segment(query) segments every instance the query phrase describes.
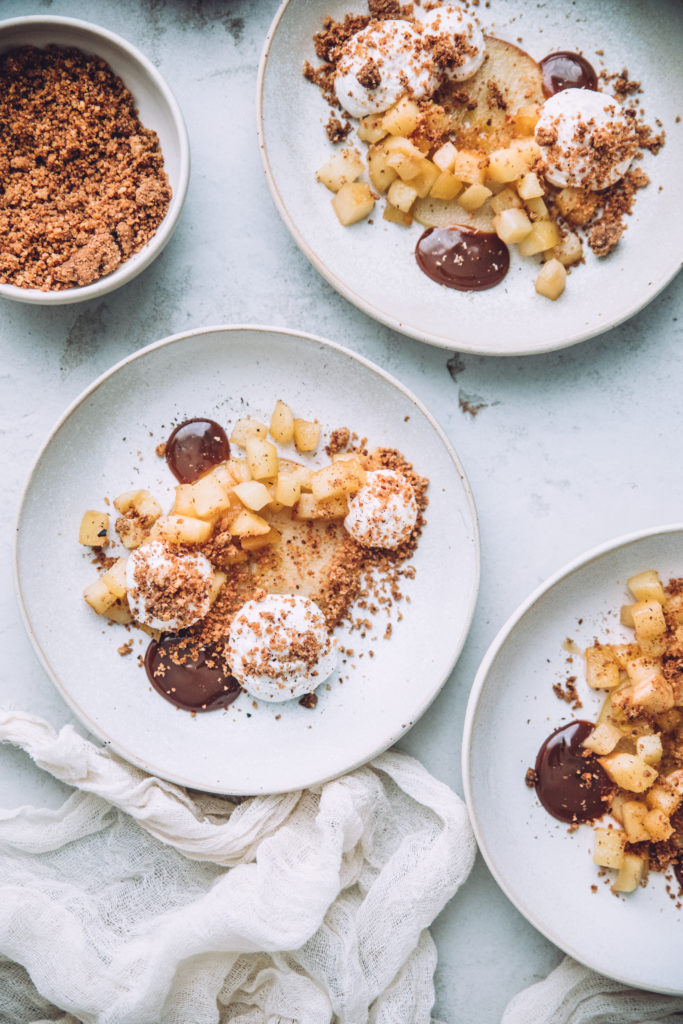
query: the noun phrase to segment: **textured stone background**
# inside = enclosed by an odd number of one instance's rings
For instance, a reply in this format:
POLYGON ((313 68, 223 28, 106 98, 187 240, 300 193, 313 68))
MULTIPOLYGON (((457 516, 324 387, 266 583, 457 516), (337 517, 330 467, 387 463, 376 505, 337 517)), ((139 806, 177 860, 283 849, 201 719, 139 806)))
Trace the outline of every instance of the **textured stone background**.
MULTIPOLYGON (((680 277, 637 317, 600 338, 556 354, 502 359, 453 354, 414 342, 374 323, 333 291, 300 254, 276 214, 265 183, 255 135, 255 80, 261 47, 277 4, 276 0, 158 0, 109 3, 2 0, 0 17, 46 12, 92 19, 135 42, 167 77, 184 112, 190 132, 193 170, 187 203, 177 232, 157 262, 125 288, 94 303, 48 309, 0 301, 0 421, 5 498, 0 503, 3 536, 10 542, 24 479, 47 433, 61 412, 96 376, 139 347, 186 328, 232 322, 280 325, 329 337, 380 364, 410 387, 439 419, 463 461, 479 510, 482 548, 481 592, 472 632, 455 672, 441 695, 402 745, 460 793, 460 736, 469 687, 488 644, 517 605, 542 580, 585 549, 631 530, 683 519, 681 363, 683 283, 680 277)), ((480 860, 466 887, 433 928, 439 948, 437 1017, 466 1024, 494 1024, 512 994, 547 973, 561 955, 507 903, 480 860)), ((2 547, 0 703, 37 711, 59 726, 71 717, 34 656, 16 608, 8 542, 2 547)), ((0 747, 0 806, 11 807, 28 801, 56 805, 65 792, 17 753, 0 747)))

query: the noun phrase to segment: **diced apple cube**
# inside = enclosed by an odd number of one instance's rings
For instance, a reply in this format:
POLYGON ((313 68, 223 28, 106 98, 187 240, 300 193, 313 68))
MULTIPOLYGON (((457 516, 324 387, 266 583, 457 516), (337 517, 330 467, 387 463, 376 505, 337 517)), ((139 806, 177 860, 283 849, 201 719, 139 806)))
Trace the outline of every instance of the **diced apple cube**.
POLYGON ((491 190, 482 184, 472 184, 460 196, 459 203, 465 210, 472 211, 480 208, 491 195, 493 194, 491 190))
POLYGON ((505 187, 497 194, 492 197, 490 201, 491 208, 496 215, 501 213, 505 210, 513 208, 521 209, 522 202, 516 191, 509 187, 505 187))
POLYGON ((655 570, 647 570, 633 576, 627 580, 627 585, 637 602, 656 600, 662 605, 666 599, 666 595, 660 580, 658 574, 655 570))
POLYGON ((110 606, 106 610, 105 615, 108 620, 123 625, 127 625, 133 623, 133 618, 128 603, 127 598, 119 598, 110 606))
MULTIPOLYGON (((280 459, 280 475, 287 474, 291 476, 299 485, 302 492, 311 492, 313 469, 285 459, 280 459)), ((318 427, 318 438, 319 436, 319 426, 316 422, 315 426, 318 427)))
POLYGON ((683 792, 673 785, 668 777, 660 777, 648 791, 646 795, 646 802, 649 809, 658 809, 668 816, 672 815, 676 812, 683 802, 683 792))
POLYGON ((589 647, 585 650, 586 668, 586 680, 589 686, 594 689, 611 689, 619 684, 620 680, 619 667, 612 655, 611 649, 607 646, 599 645, 589 647))
POLYGON ((293 431, 294 419, 292 411, 288 404, 278 399, 275 404, 271 417, 269 429, 271 435, 276 442, 283 443, 287 443, 291 441, 293 437, 293 431))
POLYGON ((584 746, 598 755, 603 755, 611 753, 619 741, 623 736, 623 732, 616 726, 608 722, 601 722, 595 726, 590 735, 584 740, 583 745, 584 746))
POLYGON ((585 225, 592 217, 596 209, 598 198, 595 193, 569 186, 560 190, 556 197, 556 204, 563 217, 572 225, 585 225))
POLYGON ((247 441, 253 438, 265 439, 269 430, 266 424, 252 418, 240 418, 235 424, 229 438, 231 444, 246 448, 247 441))
POLYGON ((384 208, 383 215, 383 219, 389 222, 398 224, 402 226, 410 226, 413 222, 413 216, 411 212, 404 212, 387 201, 384 208))
POLYGON ((447 171, 442 171, 436 179, 431 189, 430 195, 435 199, 448 200, 454 199, 462 190, 462 182, 451 173, 447 171))
POLYGON ((638 601, 632 608, 632 614, 636 638, 644 654, 656 657, 662 654, 665 646, 664 639, 667 627, 661 603, 656 600, 638 601))
POLYGON ((647 814, 644 820, 644 825, 648 832, 651 840, 655 842, 659 842, 667 840, 673 834, 674 830, 669 818, 661 809, 653 808, 647 814))
POLYGON ((192 516, 196 516, 196 511, 194 503, 194 492, 192 484, 181 484, 176 486, 175 491, 175 499, 171 510, 173 514, 192 516))
POLYGON ((539 197, 528 199, 525 202, 525 207, 530 216, 532 221, 545 220, 549 219, 550 215, 548 208, 544 200, 539 197))
POLYGON ((389 110, 385 113, 382 122, 382 127, 393 136, 409 136, 418 126, 422 118, 420 109, 415 101, 407 97, 403 97, 389 110))
POLYGON ((259 550, 266 547, 273 547, 278 545, 281 540, 281 532, 272 527, 267 533, 254 536, 243 536, 241 539, 241 546, 244 551, 252 551, 259 550))
POLYGON ((613 753, 599 758, 599 762, 611 780, 622 789, 637 793, 644 792, 654 783, 658 773, 654 768, 635 755, 623 752, 613 753))
POLYGON ((386 162, 388 155, 384 146, 376 147, 372 146, 368 152, 368 170, 371 184, 379 193, 384 194, 392 183, 398 176, 398 172, 386 162))
POLYGON ((674 707, 674 697, 671 685, 660 673, 654 671, 652 675, 633 684, 630 699, 631 706, 641 708, 654 714, 667 711, 674 707))
POLYGON ((600 827, 595 827, 594 832, 594 842, 593 861, 597 866, 619 869, 623 862, 627 838, 625 831, 600 827))
POLYGON ((540 147, 533 137, 518 137, 512 139, 508 147, 515 151, 524 162, 525 170, 531 170, 536 162, 541 157, 541 151, 540 147))
POLYGON ((79 543, 86 546, 101 546, 106 542, 109 523, 109 515, 95 510, 88 510, 84 513, 79 530, 79 543))
POLYGON ((105 584, 117 599, 126 597, 127 593, 126 572, 127 558, 120 558, 99 578, 105 584))
POLYGON ((518 243, 524 239, 532 231, 532 225, 524 209, 510 208, 504 210, 493 218, 493 226, 499 238, 507 244, 518 243))
POLYGON ((425 157, 415 145, 407 139, 400 137, 393 137, 383 142, 383 148, 386 154, 387 165, 395 169, 402 180, 407 181, 419 174, 424 168, 425 157))
POLYGON ((144 520, 121 516, 116 521, 115 526, 121 542, 128 550, 132 550, 138 547, 146 541, 150 532, 149 527, 144 520))
POLYGON ((457 151, 452 170, 456 177, 467 184, 483 184, 487 174, 488 158, 481 152, 474 150, 463 150, 457 151))
POLYGON ((410 209, 418 197, 417 190, 407 183, 400 180, 396 180, 390 186, 387 194, 388 202, 403 213, 408 213, 410 209))
POLYGON ((358 222, 368 217, 374 207, 376 197, 367 183, 363 182, 354 182, 342 185, 331 202, 340 224, 347 226, 358 222))
POLYGON ((570 266, 580 261, 583 257, 583 245, 581 239, 576 233, 568 231, 557 245, 549 252, 553 258, 557 259, 566 267, 570 266))
POLYGON ((378 114, 370 114, 360 120, 357 132, 358 138, 362 141, 370 143, 376 143, 382 140, 387 134, 387 130, 383 124, 384 113, 378 114))
POLYGON ((331 498, 356 493, 364 485, 366 478, 365 471, 358 461, 346 460, 323 467, 312 475, 312 495, 318 501, 324 501, 331 498))
POLYGON ((645 826, 644 822, 648 813, 648 809, 647 805, 639 801, 625 801, 622 805, 622 814, 624 827, 629 843, 635 843, 647 841, 651 838, 645 826))
POLYGON ((637 737, 636 742, 636 754, 649 764, 656 765, 661 761, 663 750, 660 734, 654 733, 637 737))
POLYGON ((212 519, 218 516, 229 508, 231 504, 231 497, 214 474, 209 473, 191 485, 192 491, 192 504, 194 508, 194 515, 201 519, 212 519))
POLYGON ((524 175, 527 170, 527 161, 524 155, 515 148, 510 147, 496 150, 489 154, 489 163, 486 172, 486 179, 495 182, 505 183, 514 181, 524 175))
POLYGON ((559 260, 552 259, 545 263, 538 275, 535 284, 535 288, 536 292, 553 301, 557 300, 565 290, 567 273, 565 268, 559 260))
POLYGON ((232 523, 230 529, 231 534, 240 538, 258 536, 263 536, 269 533, 271 528, 269 523, 265 519, 246 509, 240 512, 232 523))
POLYGON ((271 502, 271 494, 267 487, 260 481, 255 479, 236 485, 233 492, 239 499, 242 504, 253 511, 258 511, 271 502))
MULTIPOLYGON (((308 421, 300 418, 294 419, 294 441, 297 451, 302 452, 308 452, 315 451, 318 445, 320 437, 320 426, 318 421, 308 421)), ((302 490, 304 486, 302 482, 302 490)))
POLYGON ((428 195, 439 177, 441 172, 431 161, 424 159, 421 169, 418 174, 412 177, 409 184, 416 191, 419 198, 423 198, 428 195))
POLYGON ((526 172, 519 180, 516 185, 519 196, 525 201, 544 196, 545 190, 538 177, 534 172, 526 172))
POLYGON ((553 221, 545 220, 539 220, 534 223, 530 232, 519 244, 519 251, 522 256, 529 256, 534 255, 552 248, 560 242, 560 237, 559 230, 553 221))
POLYGON ((90 584, 84 589, 83 594, 85 600, 93 609, 97 614, 104 615, 117 599, 115 594, 110 589, 100 576, 99 579, 90 584))
POLYGON ((278 471, 278 455, 276 446, 270 442, 255 438, 250 438, 246 444, 247 462, 252 478, 256 481, 276 478, 278 471))
POLYGON ((521 106, 513 116, 516 131, 521 135, 526 136, 533 136, 537 122, 540 116, 540 108, 537 104, 521 106))
POLYGON ((364 170, 364 165, 359 152, 354 149, 347 148, 337 152, 317 171, 316 178, 330 190, 336 193, 346 184, 354 182, 364 170))
POLYGON ((114 498, 114 507, 123 515, 133 513, 140 518, 150 522, 157 518, 161 515, 162 509, 158 502, 154 499, 148 490, 139 489, 127 491, 114 498))
POLYGON ((160 517, 154 525, 150 533, 150 538, 164 540, 173 544, 191 545, 204 543, 211 535, 213 528, 211 522, 193 517, 174 514, 160 517))
POLYGON ((646 874, 648 863, 646 858, 631 852, 625 852, 616 878, 611 888, 615 892, 621 892, 626 893, 634 891, 641 883, 644 879, 646 874))
POLYGON ((448 172, 452 171, 457 154, 457 150, 453 142, 447 141, 433 154, 432 159, 433 163, 443 172, 448 172))
POLYGON ((346 497, 337 497, 321 502, 316 500, 312 494, 302 493, 294 509, 294 518, 301 520, 308 520, 319 519, 323 520, 344 518, 348 512, 348 503, 346 497))
POLYGON ((210 605, 213 605, 222 587, 227 579, 227 574, 220 570, 214 570, 214 572, 209 591, 209 601, 210 605))
POLYGON ((295 474, 281 472, 278 476, 276 484, 276 490, 275 494, 276 500, 280 505, 287 507, 293 507, 299 499, 301 492, 301 485, 295 474))

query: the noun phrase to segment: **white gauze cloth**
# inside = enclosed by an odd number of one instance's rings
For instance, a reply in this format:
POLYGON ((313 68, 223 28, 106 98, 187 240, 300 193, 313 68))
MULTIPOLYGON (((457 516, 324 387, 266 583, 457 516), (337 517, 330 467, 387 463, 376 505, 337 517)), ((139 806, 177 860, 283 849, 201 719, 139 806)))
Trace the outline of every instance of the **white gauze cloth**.
POLYGON ((59 1020, 64 1024, 224 1024, 420 1024, 429 1021, 434 998, 435 948, 427 928, 469 874, 476 848, 463 801, 408 756, 392 751, 344 777, 305 791, 232 803, 229 799, 193 793, 145 774, 66 726, 57 734, 46 722, 20 711, 0 711, 0 740, 24 749, 40 767, 77 789, 57 811, 27 807, 0 811, 0 1021, 25 1024, 59 1020))
MULTIPOLYGON (((504 1012, 501 1024, 646 1024, 671 1024, 683 1021, 683 998, 641 991, 603 977, 567 956, 546 979, 528 988, 513 998, 504 1012)), ((647 955, 647 943, 644 937, 644 955, 647 955)))

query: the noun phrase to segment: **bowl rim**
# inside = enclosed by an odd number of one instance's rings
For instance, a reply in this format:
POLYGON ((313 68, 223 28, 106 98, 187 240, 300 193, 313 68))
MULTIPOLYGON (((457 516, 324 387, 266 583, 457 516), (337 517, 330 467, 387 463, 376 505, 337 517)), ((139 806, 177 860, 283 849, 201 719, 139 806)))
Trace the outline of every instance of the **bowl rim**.
POLYGON ((56 291, 44 291, 34 288, 21 288, 15 285, 0 284, 0 297, 14 301, 45 306, 70 304, 100 297, 129 282, 148 266, 164 248, 174 231, 185 201, 190 178, 190 150, 188 130, 179 104, 165 79, 151 61, 133 44, 123 37, 98 24, 80 18, 45 15, 29 15, 0 20, 0 50, 4 33, 9 29, 57 26, 81 31, 95 40, 105 40, 123 51, 140 66, 169 110, 177 138, 179 171, 177 184, 173 189, 168 211, 152 238, 144 248, 124 262, 118 269, 90 284, 56 291))

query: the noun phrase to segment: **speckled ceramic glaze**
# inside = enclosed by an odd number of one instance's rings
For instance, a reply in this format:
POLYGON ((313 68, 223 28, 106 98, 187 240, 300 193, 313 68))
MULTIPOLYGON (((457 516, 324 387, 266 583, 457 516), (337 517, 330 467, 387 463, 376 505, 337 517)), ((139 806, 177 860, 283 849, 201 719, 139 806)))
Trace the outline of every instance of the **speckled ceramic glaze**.
POLYGON ((522 45, 535 60, 559 50, 581 51, 600 69, 602 61, 613 73, 627 67, 631 76, 644 82, 643 105, 649 124, 660 118, 669 140, 656 158, 647 153, 641 165, 654 184, 640 193, 627 230, 615 253, 600 262, 589 250, 584 265, 571 272, 565 292, 556 303, 535 294, 534 285, 541 260, 519 258, 513 245, 510 271, 500 286, 484 292, 463 293, 435 284, 417 269, 413 248, 424 229, 415 222, 409 229, 384 222, 378 203, 372 224, 366 221, 344 229, 330 207, 331 193, 315 181, 315 172, 333 153, 323 127, 330 112, 318 89, 302 77, 304 60, 318 64, 311 38, 326 16, 367 9, 363 3, 342 0, 288 0, 277 13, 262 57, 258 90, 258 112, 261 150, 273 199, 294 239, 320 273, 348 299, 375 319, 419 340, 460 351, 504 355, 551 351, 591 337, 631 317, 657 294, 675 274, 679 266, 683 233, 683 191, 679 157, 683 125, 676 122, 683 86, 679 49, 683 31, 683 6, 675 0, 654 0, 638 3, 549 0, 541 4, 522 4, 514 0, 494 0, 477 12, 485 32, 522 45))
POLYGON ((65 414, 42 451, 25 494, 18 531, 17 570, 22 607, 34 647, 63 696, 87 727, 129 760, 158 775, 197 789, 234 794, 281 792, 315 784, 357 766, 396 741, 410 728, 443 686, 462 647, 473 612, 479 579, 478 534, 472 497, 461 466, 436 422, 410 393, 372 364, 328 342, 291 332, 254 328, 215 328, 173 337, 130 357, 92 385, 65 414), (84 509, 101 507, 104 499, 136 486, 147 486, 165 508, 170 507, 175 481, 154 448, 167 437, 173 424, 194 416, 207 416, 227 426, 245 414, 268 420, 276 397, 286 399, 303 418, 318 417, 326 431, 346 424, 375 444, 398 447, 431 482, 428 522, 413 560, 417 577, 404 585, 412 601, 401 604, 402 621, 393 616, 392 639, 382 640, 387 618, 380 616, 369 635, 339 633, 355 653, 332 679, 331 690, 321 688, 316 709, 305 709, 296 702, 255 706, 244 694, 225 710, 192 716, 175 708, 152 690, 136 656, 146 648, 137 639, 132 657, 116 653, 128 636, 122 627, 109 626, 84 603, 81 590, 96 577, 90 551, 78 547, 78 528, 84 509))
POLYGON ((634 635, 619 624, 619 607, 630 600, 625 581, 641 570, 656 569, 663 580, 683 575, 683 527, 681 523, 617 539, 576 559, 534 592, 503 627, 485 656, 474 683, 467 712, 463 743, 463 772, 466 796, 481 851, 499 885, 530 922, 567 953, 599 972, 636 987, 681 994, 680 935, 683 924, 682 905, 666 892, 664 875, 651 874, 647 886, 625 896, 615 896, 610 889, 613 871, 600 878, 592 861, 593 833, 589 824, 571 833, 568 826, 550 816, 523 780, 545 738, 557 727, 576 718, 595 720, 605 695, 587 688, 582 656, 571 656, 563 642, 570 637, 582 650, 596 638, 617 643, 634 635), (575 674, 583 706, 576 710, 558 700, 551 686, 575 674))

